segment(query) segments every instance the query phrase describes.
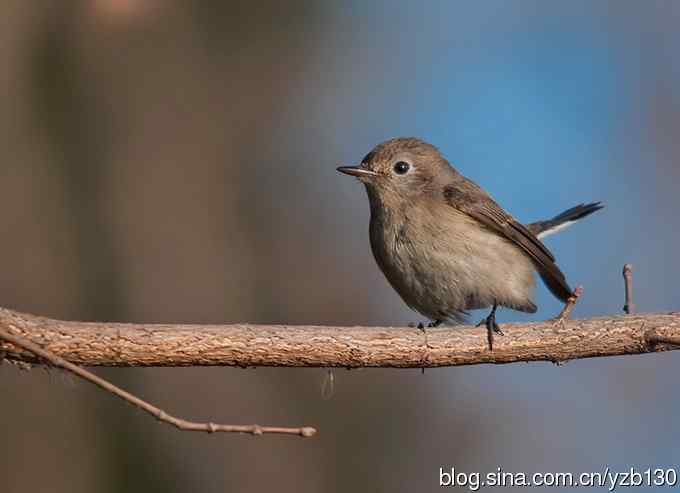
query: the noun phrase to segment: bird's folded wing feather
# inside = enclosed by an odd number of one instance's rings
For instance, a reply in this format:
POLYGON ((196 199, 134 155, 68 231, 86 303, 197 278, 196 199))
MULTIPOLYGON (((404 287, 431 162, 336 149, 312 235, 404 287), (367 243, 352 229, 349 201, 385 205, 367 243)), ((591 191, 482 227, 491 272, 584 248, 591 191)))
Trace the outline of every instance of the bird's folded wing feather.
POLYGON ((541 241, 524 226, 501 208, 489 195, 473 182, 463 178, 459 183, 445 187, 444 195, 449 205, 466 214, 491 230, 510 241, 524 251, 534 262, 540 275, 551 292, 559 299, 566 302, 572 294, 572 290, 567 283, 564 275, 556 264, 554 257, 541 241))

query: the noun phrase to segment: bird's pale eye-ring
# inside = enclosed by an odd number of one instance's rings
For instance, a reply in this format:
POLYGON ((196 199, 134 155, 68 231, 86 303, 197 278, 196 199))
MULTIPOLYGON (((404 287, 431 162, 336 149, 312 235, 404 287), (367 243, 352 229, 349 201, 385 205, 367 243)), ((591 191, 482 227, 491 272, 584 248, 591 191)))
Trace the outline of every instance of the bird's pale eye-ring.
POLYGON ((394 164, 393 168, 395 173, 401 175, 403 175, 407 173, 410 169, 410 164, 404 161, 399 161, 394 164))

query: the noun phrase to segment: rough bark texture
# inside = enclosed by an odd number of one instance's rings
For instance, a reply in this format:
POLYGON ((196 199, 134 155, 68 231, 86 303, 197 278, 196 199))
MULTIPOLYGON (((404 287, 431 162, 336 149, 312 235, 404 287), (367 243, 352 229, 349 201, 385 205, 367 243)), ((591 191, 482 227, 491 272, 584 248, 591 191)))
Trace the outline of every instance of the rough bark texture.
MULTIPOLYGON (((500 364, 521 361, 563 361, 580 358, 634 354, 677 349, 671 338, 680 338, 680 313, 639 314, 568 321, 561 324, 550 321, 526 324, 503 324, 505 336, 497 337, 493 352, 488 350, 486 328, 464 327, 428 328, 425 333, 414 327, 355 327, 256 325, 244 324, 220 325, 125 324, 57 321, 0 308, 0 328, 27 339, 74 363, 87 366, 214 366, 369 367, 437 367, 489 363, 500 364)), ((0 355, 11 361, 36 363, 36 356, 20 350, 5 341, 0 341, 0 355)))

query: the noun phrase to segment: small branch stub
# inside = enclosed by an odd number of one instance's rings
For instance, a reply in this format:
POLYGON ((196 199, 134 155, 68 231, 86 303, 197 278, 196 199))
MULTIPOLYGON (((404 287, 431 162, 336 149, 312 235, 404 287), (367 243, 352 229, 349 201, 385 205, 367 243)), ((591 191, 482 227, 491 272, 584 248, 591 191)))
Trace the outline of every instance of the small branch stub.
POLYGON ((566 303, 562 310, 559 314, 554 320, 559 323, 564 323, 570 316, 571 312, 579 298, 583 292, 583 286, 579 286, 573 290, 572 296, 568 298, 566 303))
POLYGON ((632 283, 633 271, 631 264, 625 264, 623 268, 623 274, 625 286, 625 302, 623 310, 626 314, 632 314, 635 310, 635 306, 633 302, 633 287, 632 283))

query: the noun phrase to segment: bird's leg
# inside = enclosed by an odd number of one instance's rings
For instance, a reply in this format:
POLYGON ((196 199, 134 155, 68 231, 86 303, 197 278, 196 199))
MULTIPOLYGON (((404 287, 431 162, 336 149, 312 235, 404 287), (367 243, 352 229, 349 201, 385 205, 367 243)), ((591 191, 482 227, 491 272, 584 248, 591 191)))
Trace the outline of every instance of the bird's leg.
POLYGON ((480 321, 476 326, 478 327, 482 325, 486 325, 492 331, 501 335, 505 335, 500 328, 500 326, 496 323, 495 316, 498 305, 495 302, 489 315, 485 318, 480 321))
MULTIPOLYGON (((427 332, 426 332, 424 324, 422 322, 418 324, 418 328, 422 331, 425 338, 425 342, 424 340, 426 351, 427 351, 428 344, 427 339, 427 332)), ((436 319, 428 323, 427 327, 429 328, 433 328, 439 326, 443 321, 439 319, 436 319)), ((421 367, 421 373, 424 374, 425 372, 425 367, 421 367)), ((427 357, 427 352, 426 355, 427 357)))
POLYGON ((487 329, 487 335, 489 346, 490 351, 493 350, 493 344, 494 332, 500 335, 504 335, 504 334, 497 323, 495 316, 498 304, 494 303, 493 307, 489 315, 478 323, 477 326, 486 325, 487 329))

